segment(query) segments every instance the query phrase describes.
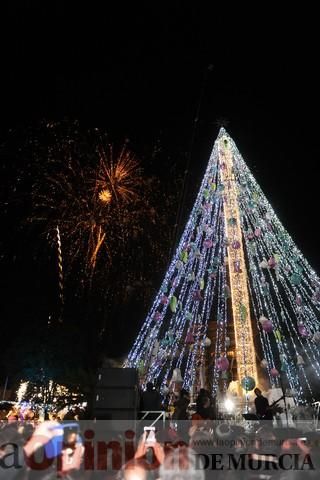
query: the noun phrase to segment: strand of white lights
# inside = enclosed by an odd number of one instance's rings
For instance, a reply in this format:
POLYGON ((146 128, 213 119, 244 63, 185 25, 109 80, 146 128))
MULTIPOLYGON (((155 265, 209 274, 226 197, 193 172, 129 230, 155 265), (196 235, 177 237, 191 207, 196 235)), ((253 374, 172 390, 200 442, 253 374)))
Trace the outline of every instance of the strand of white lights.
POLYGON ((214 368, 213 389, 215 392, 218 385, 219 377, 220 372, 219 372, 217 364, 217 359, 221 356, 224 351, 223 338, 224 338, 226 321, 225 323, 226 316, 225 301, 225 289, 223 272, 224 270, 224 265, 218 269, 218 281, 217 304, 217 309, 215 314, 216 326, 216 340, 215 351, 214 368))
MULTIPOLYGON (((222 356, 222 354, 226 352, 226 344, 227 314, 226 294, 227 278, 226 272, 227 266, 226 257, 227 259, 227 232, 225 227, 224 212, 221 211, 220 215, 221 225, 221 235, 219 238, 220 251, 219 249, 219 267, 218 271, 219 289, 217 299, 216 326, 217 325, 214 367, 213 389, 213 393, 216 393, 220 374, 217 363, 218 358, 222 356)), ((222 178, 220 174, 219 184, 222 184, 222 178)))
MULTIPOLYGON (((262 306, 262 311, 266 314, 268 319, 271 320, 275 328, 277 328, 276 316, 274 313, 274 307, 270 290, 267 293, 264 289, 266 284, 270 286, 270 282, 262 285, 261 281, 257 284, 256 294, 258 298, 259 296, 262 306)), ((267 340, 269 344, 271 349, 272 349, 270 341, 270 335, 266 332, 264 330, 262 334, 266 341, 267 340)), ((272 368, 275 368, 277 362, 276 362, 274 353, 272 353, 272 368)), ((278 380, 271 378, 272 383, 278 384, 278 380)), ((256 242, 262 248, 262 242, 256 242)), ((263 330, 260 324, 258 329, 263 330)), ((267 278, 266 281, 267 282, 267 278)))
MULTIPOLYGON (((195 342, 192 351, 190 347, 190 352, 186 369, 185 378, 185 386, 190 387, 193 376, 194 369, 194 365, 197 360, 198 337, 195 329, 195 342)), ((209 255, 208 252, 203 252, 203 249, 201 249, 201 256, 199 260, 199 266, 198 270, 200 273, 196 279, 197 288, 199 288, 200 279, 202 278, 205 279, 205 268, 207 260, 206 255, 209 255)), ((193 319, 193 324, 194 330, 199 323, 199 316, 200 302, 197 305, 197 315, 193 319)), ((206 293, 210 285, 207 280, 206 287, 204 291, 204 306, 206 303, 206 293)), ((191 323, 188 328, 192 329, 191 323)), ((208 219, 206 217, 205 221, 206 223, 208 219)))
MULTIPOLYGON (((204 295, 202 311, 200 314, 199 311, 201 308, 200 304, 198 305, 197 314, 195 318, 194 325, 194 329, 195 341, 193 345, 192 350, 190 347, 190 360, 191 364, 188 370, 188 376, 185 375, 185 385, 190 388, 192 386, 192 382, 195 377, 194 373, 196 368, 195 365, 198 361, 198 351, 202 342, 200 340, 199 329, 200 325, 203 325, 202 321, 203 314, 203 310, 206 306, 207 302, 207 295, 210 284, 206 278, 206 287, 204 290, 204 295)), ((208 251, 204 251, 202 247, 201 252, 201 257, 199 261, 199 269, 201 277, 197 276, 197 282, 200 283, 200 279, 205 277, 205 271, 209 254, 208 251)))
MULTIPOLYGON (((221 270, 219 267, 217 275, 217 308, 214 314, 215 319, 216 323, 216 327, 215 350, 214 348, 215 356, 214 361, 213 384, 213 389, 214 394, 218 385, 219 376, 219 372, 217 366, 217 359, 221 354, 221 347, 222 343, 221 338, 222 337, 221 330, 221 324, 219 320, 222 318, 223 313, 223 308, 220 307, 223 293, 223 281, 221 281, 221 270)), ((219 257, 220 259, 220 254, 219 257)))
MULTIPOLYGON (((179 297, 179 302, 182 303, 183 303, 183 293, 181 290, 179 297)), ((177 321, 177 318, 174 316, 172 316, 171 320, 170 324, 171 323, 170 327, 172 327, 173 320, 177 321)), ((196 248, 199 248, 199 245, 197 240, 196 243, 196 248)), ((199 236, 197 237, 201 239, 201 235, 197 235, 199 236)), ((193 229, 194 231, 194 226, 196 222, 194 222, 193 229)), ((198 311, 194 312, 197 316, 197 312, 198 311)), ((190 329, 191 327, 191 321, 190 323, 190 329)), ((170 367, 172 366, 171 364, 170 367)))
POLYGON ((225 260, 227 257, 226 236, 225 223, 222 216, 222 211, 221 214, 221 235, 219 239, 220 250, 219 251, 219 265, 218 274, 219 288, 217 298, 216 325, 217 324, 214 367, 213 380, 213 393, 215 393, 218 385, 220 372, 217 363, 218 358, 226 351, 225 342, 227 323, 226 294, 226 264, 225 260))
MULTIPOLYGON (((264 297, 261 293, 261 288, 260 281, 258 284, 258 276, 259 266, 256 265, 257 258, 259 257, 259 250, 256 239, 254 249, 250 243, 246 234, 244 235, 249 263, 249 274, 248 281, 251 276, 256 296, 254 296, 249 280, 249 287, 250 289, 252 302, 254 306, 256 318, 258 315, 257 309, 255 306, 255 297, 258 299, 260 315, 264 314, 260 299, 260 295, 264 297)), ((253 233, 259 224, 256 217, 250 214, 251 212, 247 208, 247 203, 244 204, 240 202, 240 206, 242 213, 242 223, 243 231, 245 232, 247 226, 247 231, 252 231, 253 233)), ((265 344, 264 340, 265 332, 263 332, 259 324, 259 332, 264 352, 265 357, 269 357, 267 359, 269 365, 274 366, 274 362, 271 349, 270 342, 267 342, 268 348, 265 348, 265 344)), ((245 197, 246 200, 251 201, 252 196, 252 192, 247 191, 245 197)))
POLYGON ((195 218, 202 203, 203 193, 208 182, 207 177, 208 179, 217 162, 217 156, 214 149, 209 161, 209 163, 204 177, 195 203, 185 229, 172 261, 170 265, 162 285, 149 314, 135 342, 131 351, 128 356, 128 360, 126 361, 124 366, 130 366, 130 363, 137 367, 138 360, 141 358, 139 353, 147 336, 157 308, 159 306, 163 290, 167 290, 169 282, 173 275, 176 263, 180 257, 183 248, 187 241, 191 231, 193 230, 193 219, 195 218))
MULTIPOLYGON (((202 319, 201 323, 202 327, 198 334, 196 338, 196 346, 200 346, 200 354, 203 359, 205 347, 204 342, 205 334, 207 331, 208 321, 212 305, 213 296, 212 293, 212 284, 215 285, 215 282, 212 282, 210 275, 207 276, 208 288, 206 288, 204 296, 204 300, 201 313, 201 319, 202 319)), ((195 361, 197 361, 197 354, 196 350, 194 354, 195 356, 195 361)), ((207 264, 205 262, 205 267, 207 264)))
POLYGON ((267 211, 272 212, 272 219, 276 227, 279 231, 285 235, 286 240, 290 247, 292 258, 299 258, 301 262, 305 265, 306 269, 310 271, 310 274, 318 279, 314 271, 310 266, 306 259, 302 254, 293 241, 289 234, 284 228, 268 201, 264 195, 258 183, 256 182, 249 169, 243 160, 241 156, 233 142, 232 141, 234 150, 242 169, 246 171, 251 181, 258 193, 264 201, 267 211))
MULTIPOLYGON (((296 366, 293 361, 289 362, 288 353, 290 353, 289 346, 287 342, 288 338, 283 336, 283 329, 281 329, 280 322, 278 321, 278 317, 273 304, 271 306, 274 320, 273 320, 275 328, 275 332, 279 332, 279 335, 281 335, 281 339, 279 338, 277 339, 277 343, 279 354, 281 357, 286 359, 287 370, 286 373, 289 383, 290 387, 292 390, 297 388, 297 370, 296 366), (287 340, 284 339, 287 338, 287 340)), ((291 341, 291 345, 293 345, 295 351, 295 355, 297 355, 297 351, 296 346, 294 339, 291 334, 290 330, 288 330, 289 337, 291 341)), ((281 317, 288 329, 289 327, 286 317, 285 315, 281 317)), ((275 338, 276 336, 274 332, 275 338)), ((279 360, 280 363, 280 356, 279 360)))
MULTIPOLYGON (((273 249, 271 245, 271 248, 273 251, 270 252, 272 255, 274 250, 274 247, 273 249)), ((312 272, 312 275, 314 275, 314 272, 312 272)), ((283 253, 282 251, 281 253, 283 253)), ((270 236, 269 237, 270 239, 270 236)), ((269 247, 270 249, 270 246, 269 247)))
MULTIPOLYGON (((173 292, 174 288, 173 286, 172 291, 170 291, 170 293, 168 297, 169 298, 170 298, 173 292)), ((168 308, 168 304, 166 309, 167 311, 168 308)), ((171 317, 174 318, 174 317, 175 316, 171 317)), ((172 283, 172 278, 171 281, 172 283)), ((159 327, 160 329, 160 324, 159 327)), ((171 324, 170 326, 172 326, 171 324)), ((176 267, 176 264, 175 265, 176 267)))
MULTIPOLYGON (((205 312, 205 310, 207 311, 205 323, 204 321, 205 328, 207 326, 207 322, 209 317, 211 308, 213 295, 211 294, 209 298, 210 298, 210 306, 208 303, 208 307, 206 310, 206 306, 208 297, 208 291, 210 290, 205 290, 205 295, 204 302, 201 315, 204 316, 205 312)), ((197 351, 195 348, 193 351, 193 363, 196 361, 197 357, 197 351)), ((215 220, 220 218, 219 217, 219 210, 218 213, 214 215, 215 220)), ((215 230, 217 231, 218 229, 218 225, 215 225, 215 230)), ((215 250, 214 248, 214 252, 213 257, 217 256, 216 255, 215 250)), ((205 266, 209 265, 208 264, 205 260, 204 265, 205 266)), ((199 342, 200 343, 197 338, 196 339, 196 346, 199 342)), ((207 278, 210 278, 209 274, 207 278)), ((219 207, 220 209, 220 204, 219 207)))
MULTIPOLYGON (((216 271, 214 278, 214 284, 217 284, 216 293, 217 310, 215 315, 217 327, 216 342, 218 342, 220 335, 220 326, 218 320, 222 314, 219 307, 219 304, 224 294, 224 288, 223 279, 221 282, 221 263, 224 268, 224 257, 223 253, 225 233, 224 232, 224 223, 221 216, 221 207, 219 211, 217 217, 219 221, 219 227, 217 231, 217 237, 219 238, 218 245, 218 250, 215 256, 217 260, 217 264, 216 271)), ((206 323, 207 325, 210 317, 211 308, 213 301, 213 295, 211 295, 210 302, 210 310, 208 307, 206 317, 206 323)), ((219 351, 220 353, 221 349, 216 346, 215 352, 219 351)), ((210 269, 209 276, 211 279, 213 271, 212 273, 210 269)))
MULTIPOLYGON (((319 358, 316 354, 319 353, 314 351, 313 346, 307 338, 305 340, 309 348, 305 348, 305 346, 300 335, 296 326, 295 327, 291 321, 291 327, 301 347, 301 351, 306 355, 310 363, 310 364, 318 377, 320 378, 320 369, 319 358), (310 356, 309 352, 310 350, 311 354, 310 356)), ((293 301, 290 290, 289 292, 287 286, 287 285, 284 284, 284 288, 286 292, 288 298, 290 299, 291 307, 293 306, 293 301)), ((299 352, 297 348, 296 351, 296 355, 301 352, 299 352)), ((288 329, 289 331, 289 326, 288 329)))
MULTIPOLYGON (((205 294, 204 302, 201 315, 203 317, 205 309, 207 303, 208 293, 208 289, 207 291, 206 289, 205 294)), ((192 360, 193 366, 197 359, 198 356, 197 351, 197 347, 193 350, 192 360)), ((212 298, 212 294, 209 308, 207 308, 207 317, 209 316, 210 308, 211 310, 212 298)), ((201 343, 199 338, 195 338, 196 342, 195 345, 197 345, 201 343)), ((207 324, 207 321, 205 321, 205 328, 207 324)), ((193 373, 194 371, 194 366, 193 368, 193 373)), ((206 266, 206 263, 203 265, 206 266)), ((189 381, 190 383, 190 378, 189 381)))
MULTIPOLYGON (((263 330, 260 325, 258 320, 264 313, 262 303, 259 295, 253 294, 253 293, 257 288, 257 277, 256 268, 255 266, 252 274, 252 269, 249 269, 248 282, 248 286, 253 307, 254 313, 255 318, 257 323, 260 340, 262 347, 264 358, 268 362, 267 370, 270 378, 270 365, 272 369, 274 367, 274 363, 271 346, 269 341, 267 342, 264 341, 263 330), (251 276, 251 282, 249 281, 251 276)), ((254 264, 254 261, 251 255, 251 252, 247 249, 249 261, 249 264, 254 264)))
MULTIPOLYGON (((319 364, 319 359, 314 351, 313 346, 307 339, 307 344, 309 349, 306 349, 298 332, 298 326, 293 324, 291 320, 291 326, 293 331, 295 335, 298 339, 302 349, 309 359, 311 364, 315 370, 316 374, 319 376, 320 365, 319 364), (309 350, 310 350, 313 360, 309 354, 309 350)), ((301 319, 301 314, 298 310, 295 299, 290 289, 290 283, 283 281, 281 282, 294 315, 297 319, 301 319)), ((308 321, 307 317, 304 317, 304 323, 312 332, 312 326, 308 321)), ((299 291, 298 290, 294 293, 297 295, 299 291)))

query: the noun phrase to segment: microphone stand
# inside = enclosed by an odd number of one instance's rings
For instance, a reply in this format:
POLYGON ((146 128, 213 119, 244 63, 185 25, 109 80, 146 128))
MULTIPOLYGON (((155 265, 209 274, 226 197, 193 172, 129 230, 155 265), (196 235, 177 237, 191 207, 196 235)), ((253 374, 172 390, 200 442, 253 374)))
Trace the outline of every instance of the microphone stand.
POLYGON ((283 395, 284 406, 286 419, 287 427, 288 428, 289 428, 288 411, 287 407, 286 396, 284 386, 282 380, 281 373, 279 377, 280 379, 280 383, 283 395))

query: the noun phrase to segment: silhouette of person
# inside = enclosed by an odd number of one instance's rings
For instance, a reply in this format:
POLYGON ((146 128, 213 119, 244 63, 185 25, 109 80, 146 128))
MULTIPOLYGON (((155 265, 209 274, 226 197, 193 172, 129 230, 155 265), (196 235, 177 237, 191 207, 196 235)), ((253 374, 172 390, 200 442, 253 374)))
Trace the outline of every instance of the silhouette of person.
POLYGON ((272 420, 273 418, 273 414, 271 409, 267 398, 263 396, 261 391, 259 388, 255 388, 254 392, 256 396, 254 403, 255 403, 255 407, 257 416, 262 420, 272 420))

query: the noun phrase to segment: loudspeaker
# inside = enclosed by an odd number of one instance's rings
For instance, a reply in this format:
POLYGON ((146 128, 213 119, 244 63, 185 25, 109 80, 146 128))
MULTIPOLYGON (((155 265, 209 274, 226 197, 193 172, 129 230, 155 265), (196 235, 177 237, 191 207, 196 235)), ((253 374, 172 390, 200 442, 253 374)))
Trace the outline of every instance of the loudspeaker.
POLYGON ((139 407, 138 374, 137 369, 105 368, 98 371, 94 400, 93 403, 93 414, 96 419, 113 420, 136 420, 137 414, 139 407))
POLYGON ((127 387, 114 387, 108 388, 96 388, 95 406, 96 408, 121 409, 136 409, 138 405, 137 404, 137 389, 134 387, 125 388, 127 387))
POLYGON ((110 388, 123 387, 133 387, 138 386, 138 371, 133 368, 106 368, 98 370, 97 381, 97 387, 106 387, 110 388))

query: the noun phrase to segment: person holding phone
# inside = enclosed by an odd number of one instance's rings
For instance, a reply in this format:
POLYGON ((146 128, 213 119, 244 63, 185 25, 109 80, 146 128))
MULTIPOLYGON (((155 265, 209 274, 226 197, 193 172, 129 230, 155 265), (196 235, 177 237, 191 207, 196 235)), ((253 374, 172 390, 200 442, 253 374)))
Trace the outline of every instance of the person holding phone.
POLYGON ((140 439, 134 458, 125 464, 117 476, 117 480, 135 480, 139 478, 139 480, 145 480, 150 477, 150 473, 154 478, 158 478, 158 471, 163 462, 165 457, 164 450, 161 444, 157 441, 153 427, 144 427, 146 428, 140 439), (150 453, 152 453, 152 457, 150 459, 150 453), (150 437, 150 432, 152 433, 150 437))

